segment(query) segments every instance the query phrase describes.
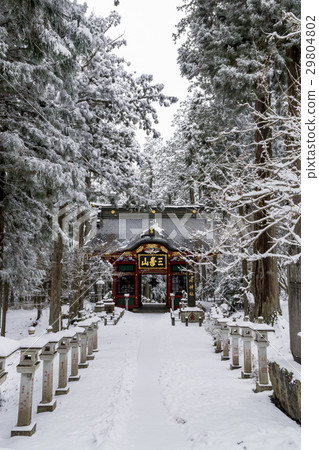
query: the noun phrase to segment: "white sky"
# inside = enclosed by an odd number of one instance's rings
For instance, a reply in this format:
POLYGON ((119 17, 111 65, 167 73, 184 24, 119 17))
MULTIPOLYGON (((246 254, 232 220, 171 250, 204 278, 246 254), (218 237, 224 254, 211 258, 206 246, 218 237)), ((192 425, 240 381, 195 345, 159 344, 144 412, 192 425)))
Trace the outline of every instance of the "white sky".
MULTIPOLYGON (((155 83, 163 83, 165 87, 164 94, 175 96, 182 100, 186 98, 188 81, 180 76, 179 67, 176 60, 178 44, 174 44, 172 36, 181 15, 176 8, 182 4, 182 0, 120 0, 120 4, 115 8, 113 0, 86 0, 89 8, 99 15, 107 16, 111 10, 116 10, 122 18, 120 26, 116 28, 119 34, 125 33, 123 37, 127 42, 127 46, 121 50, 121 54, 131 63, 131 69, 139 73, 153 74, 155 83)), ((165 141, 171 137, 174 131, 171 125, 172 119, 178 108, 178 103, 169 108, 158 107, 159 123, 157 127, 165 141)), ((81 4, 85 0, 79 0, 81 4)))

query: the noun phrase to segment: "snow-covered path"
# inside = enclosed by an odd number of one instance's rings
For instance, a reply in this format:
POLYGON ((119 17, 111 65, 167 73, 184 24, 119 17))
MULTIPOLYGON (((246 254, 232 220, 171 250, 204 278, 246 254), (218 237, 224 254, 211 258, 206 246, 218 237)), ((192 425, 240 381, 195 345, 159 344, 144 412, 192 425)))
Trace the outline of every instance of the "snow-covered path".
POLYGON ((89 368, 81 371, 81 380, 70 384, 70 392, 67 396, 57 397, 58 406, 53 413, 35 414, 36 406, 41 398, 41 369, 36 374, 34 401, 34 419, 37 423, 37 432, 31 437, 20 437, 10 438, 10 430, 16 424, 19 380, 13 365, 8 364, 9 372, 8 380, 2 386, 3 401, 0 410, 0 449, 57 450, 222 450, 279 450, 300 449, 300 426, 286 416, 271 403, 268 392, 253 394, 254 380, 241 380, 239 371, 229 371, 229 362, 219 360, 221 356, 213 352, 211 338, 204 329, 192 323, 188 328, 177 322, 175 327, 171 327, 169 314, 142 314, 126 313, 116 327, 99 327, 99 351, 89 368))
POLYGON ((183 432, 174 420, 169 416, 164 404, 164 400, 162 396, 159 382, 161 371, 161 362, 159 356, 163 330, 163 318, 166 322, 168 317, 147 314, 142 316, 143 322, 143 332, 140 343, 137 359, 138 366, 136 384, 134 388, 131 406, 131 415, 125 428, 126 432, 126 442, 121 445, 121 450, 137 449, 142 450, 160 450, 174 448, 174 450, 188 450, 190 446, 183 432))

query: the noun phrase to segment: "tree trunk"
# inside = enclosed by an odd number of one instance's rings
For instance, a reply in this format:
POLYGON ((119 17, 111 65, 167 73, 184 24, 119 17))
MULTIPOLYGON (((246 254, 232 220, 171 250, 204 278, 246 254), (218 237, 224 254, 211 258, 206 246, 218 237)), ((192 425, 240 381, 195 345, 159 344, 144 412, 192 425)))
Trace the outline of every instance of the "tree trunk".
POLYGON ((190 187, 189 189, 190 201, 191 205, 195 205, 195 191, 193 187, 190 187))
POLYGON ((1 329, 1 336, 3 336, 4 337, 6 333, 6 317, 8 308, 9 298, 10 289, 9 288, 9 284, 6 280, 3 284, 4 284, 3 289, 2 308, 2 312, 1 329))
MULTIPOLYGON (((253 266, 252 291, 255 303, 252 313, 253 317, 263 316, 266 322, 272 322, 277 313, 280 312, 279 295, 279 287, 277 269, 277 261, 275 257, 261 257, 269 251, 273 244, 275 236, 275 230, 274 226, 269 226, 270 224, 265 207, 270 198, 268 197, 260 200, 257 204, 257 209, 254 215, 254 231, 261 234, 256 239, 254 245, 254 255, 261 255, 258 260, 254 261, 253 266)), ((263 116, 266 113, 268 101, 265 95, 261 95, 255 102, 255 107, 257 114, 257 128, 255 134, 256 149, 255 156, 255 163, 259 166, 258 175, 261 179, 266 179, 270 177, 271 173, 268 162, 272 157, 272 149, 270 139, 271 135, 271 131, 266 121, 263 116)))
POLYGON ((63 229, 63 224, 65 216, 65 212, 62 213, 63 209, 63 206, 60 210, 58 221, 58 224, 60 228, 57 234, 57 236, 54 242, 54 248, 52 258, 51 282, 50 301, 50 310, 49 323, 52 327, 54 332, 61 331, 61 305, 62 283, 62 269, 63 247, 63 239, 62 235, 63 229))
POLYGON ((248 285, 248 266, 247 259, 242 259, 242 268, 243 286, 243 290, 244 308, 244 312, 245 316, 250 314, 250 305, 248 299, 247 293, 248 285))
MULTIPOLYGON (((5 198, 4 184, 6 175, 4 170, 1 170, 0 173, 0 270, 4 270, 4 260, 3 262, 4 254, 4 236, 5 224, 4 213, 3 202, 5 198)), ((4 303, 3 294, 3 288, 4 283, 2 278, 0 276, 0 318, 3 318, 2 312, 4 303)), ((5 336, 4 335, 1 328, 1 335, 5 336)))
MULTIPOLYGON (((288 289, 289 324, 290 336, 290 347, 294 360, 301 364, 301 339, 299 334, 301 330, 301 259, 296 263, 291 263, 288 267, 287 277, 288 289)), ((300 104, 300 90, 299 86, 300 80, 300 47, 292 46, 287 51, 288 95, 289 93, 288 106, 289 112, 291 116, 297 117, 299 113, 297 108, 300 104)), ((297 255, 301 250, 296 246, 292 245, 290 248, 290 255, 297 255)), ((301 238, 301 221, 299 220, 296 225, 294 231, 301 238)), ((301 200, 301 195, 296 195, 293 200, 295 204, 300 204, 301 200)), ((301 158, 296 159, 296 166, 297 170, 301 171, 301 158)), ((287 152, 290 153, 292 142, 287 141, 287 152)))
MULTIPOLYGON (((250 314, 250 305, 248 299, 247 292, 249 284, 248 281, 248 263, 246 258, 241 259, 242 273, 242 284, 243 292, 244 308, 244 312, 245 316, 250 314)), ((240 205, 239 210, 239 214, 242 218, 244 215, 244 207, 240 205)), ((244 254, 244 250, 245 249, 241 248, 241 253, 244 254)))
POLYGON ((70 298, 69 317, 70 321, 78 316, 79 309, 83 309, 82 289, 85 285, 85 280, 83 280, 84 265, 85 265, 83 258, 83 253, 82 249, 84 244, 84 233, 89 233, 89 224, 86 228, 87 223, 86 223, 80 219, 86 214, 86 210, 82 211, 79 210, 77 216, 77 223, 79 224, 78 233, 78 248, 74 249, 73 262, 73 266, 71 288, 72 293, 70 298))

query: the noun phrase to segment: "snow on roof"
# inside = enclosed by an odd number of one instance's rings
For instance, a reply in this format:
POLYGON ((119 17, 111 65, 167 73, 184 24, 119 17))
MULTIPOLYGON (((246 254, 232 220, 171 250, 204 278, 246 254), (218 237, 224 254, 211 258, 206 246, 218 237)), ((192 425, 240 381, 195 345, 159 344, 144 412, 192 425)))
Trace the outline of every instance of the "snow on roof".
POLYGON ((0 357, 2 357, 6 358, 16 351, 20 346, 19 341, 0 336, 0 357))
POLYGON ((40 336, 30 336, 17 342, 20 344, 20 348, 31 348, 40 349, 44 347, 47 343, 52 342, 58 342, 64 338, 71 338, 78 332, 73 329, 69 330, 63 330, 56 333, 46 333, 40 336))
POLYGON ((201 308, 197 307, 186 307, 181 310, 183 311, 198 311, 203 312, 203 310, 201 308))
POLYGON ((271 332, 272 330, 274 333, 275 329, 274 328, 267 324, 261 323, 253 323, 251 328, 255 331, 267 331, 271 332))

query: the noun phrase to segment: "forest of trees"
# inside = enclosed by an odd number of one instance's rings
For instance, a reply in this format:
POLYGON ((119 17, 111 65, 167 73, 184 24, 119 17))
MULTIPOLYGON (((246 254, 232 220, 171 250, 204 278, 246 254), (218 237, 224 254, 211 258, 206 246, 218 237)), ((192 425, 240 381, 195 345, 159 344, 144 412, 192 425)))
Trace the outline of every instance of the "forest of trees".
POLYGON ((190 82, 190 95, 180 108, 175 120, 176 130, 174 137, 167 144, 163 144, 160 159, 152 157, 157 171, 168 175, 155 186, 153 197, 172 204, 189 203, 221 213, 224 218, 218 231, 218 241, 214 245, 214 250, 219 256, 216 268, 210 263, 197 268, 202 275, 198 291, 200 296, 207 295, 208 289, 235 306, 238 299, 244 304, 245 313, 254 318, 262 316, 271 324, 281 312, 280 293, 289 298, 290 319, 292 330, 291 342, 295 358, 300 361, 300 338, 296 335, 300 330, 300 250, 301 227, 300 210, 300 143, 301 135, 300 112, 300 2, 292 0, 270 1, 243 1, 185 0, 181 6, 184 16, 178 25, 175 40, 179 46, 178 60, 181 72, 190 82))
MULTIPOLYGON (((79 298, 89 273, 82 242, 89 229, 84 225, 80 227, 78 248, 67 246, 63 221, 68 204, 76 205, 78 219, 90 202, 101 201, 137 209, 153 206, 193 204, 200 208, 219 212, 222 217, 213 250, 218 256, 218 262, 203 262, 198 269, 198 297, 217 295, 231 303, 234 298, 243 303, 245 312, 255 318, 261 315, 271 323, 280 312, 280 291, 289 297, 291 320, 297 330, 300 325, 300 3, 295 0, 224 0, 181 0, 182 18, 173 37, 178 48, 178 62, 181 74, 189 80, 189 96, 181 105, 175 119, 175 135, 165 143, 156 132, 156 105, 168 106, 177 99, 164 95, 162 84, 154 84, 151 75, 136 76, 116 50, 126 42, 121 38, 110 37, 121 19, 115 11, 103 18, 87 13, 86 7, 69 0, 2 0, 0 7, 0 277, 1 333, 5 335, 5 317, 8 304, 23 301, 47 301, 51 303, 50 321, 57 330, 63 292, 67 291, 69 299, 79 298), (149 136, 143 150, 135 137, 137 128, 144 129, 149 136), (52 222, 57 216, 60 224, 56 238, 52 240, 52 222)), ((295 358, 300 360, 300 338, 292 335, 292 347, 295 358)), ((96 260, 94 270, 101 271, 101 262, 96 260)))
MULTIPOLYGON (((67 284, 70 296, 78 294, 83 276, 78 269, 85 270, 85 259, 81 247, 81 237, 77 249, 69 249, 65 243, 68 231, 62 229, 66 205, 77 205, 79 214, 92 201, 122 202, 134 207, 144 206, 143 189, 136 170, 141 163, 141 154, 135 131, 138 127, 155 136, 159 135, 154 128, 157 118, 155 104, 168 106, 177 99, 163 95, 163 85, 152 83, 152 75, 137 76, 129 71, 128 64, 116 54, 117 48, 126 43, 120 38, 110 38, 110 31, 119 24, 120 18, 115 11, 103 18, 86 13, 87 7, 71 1, 31 0, 3 0, 0 6, 0 194, 0 283, 2 321, 1 334, 5 335, 5 316, 9 302, 26 301, 49 298, 51 303, 50 321, 57 330, 62 290, 67 284), (61 226, 57 236, 52 240, 52 222, 57 216, 61 226), (72 271, 80 276, 72 278, 72 271)), ((88 232, 82 227, 80 234, 88 232)))

